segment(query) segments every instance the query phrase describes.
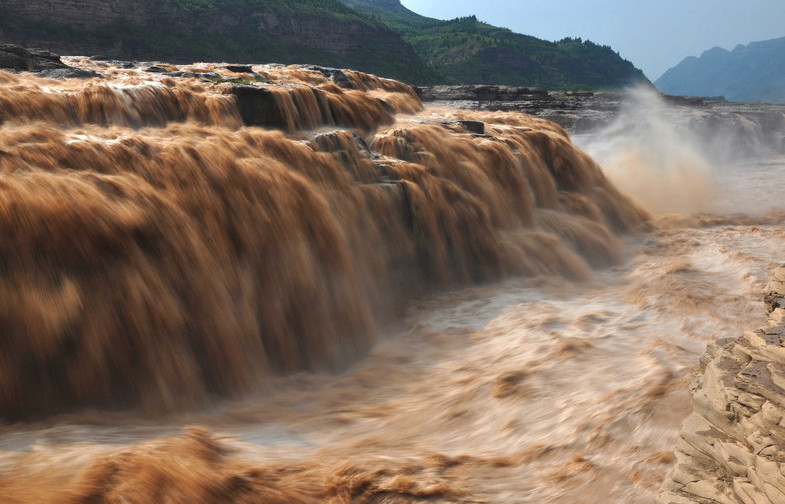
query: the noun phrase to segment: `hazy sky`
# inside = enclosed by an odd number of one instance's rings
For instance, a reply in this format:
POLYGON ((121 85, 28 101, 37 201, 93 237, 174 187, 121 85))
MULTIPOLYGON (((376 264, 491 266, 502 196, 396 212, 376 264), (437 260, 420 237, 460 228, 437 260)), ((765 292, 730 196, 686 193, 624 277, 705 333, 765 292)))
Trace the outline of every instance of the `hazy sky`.
POLYGON ((557 40, 568 36, 588 39, 603 45, 609 45, 623 57, 631 61, 653 81, 669 68, 676 65, 686 56, 697 56, 716 45, 731 50, 739 44, 785 36, 785 0, 479 0, 401 0, 406 7, 422 15, 443 19, 447 19, 474 14, 482 21, 548 40, 557 40))

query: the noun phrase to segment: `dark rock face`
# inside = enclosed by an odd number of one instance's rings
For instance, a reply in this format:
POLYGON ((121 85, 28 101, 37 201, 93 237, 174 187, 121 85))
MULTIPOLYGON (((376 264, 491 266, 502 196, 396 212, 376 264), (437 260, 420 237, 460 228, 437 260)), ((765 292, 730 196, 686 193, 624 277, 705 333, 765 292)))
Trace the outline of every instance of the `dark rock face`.
POLYGON ((249 126, 258 126, 275 128, 280 129, 287 129, 287 124, 285 116, 272 92, 264 88, 250 85, 238 84, 240 85, 233 85, 230 89, 230 93, 234 95, 244 123, 249 126))
POLYGON ((59 56, 47 50, 26 48, 13 44, 0 44, 0 68, 15 71, 27 71, 36 72, 42 77, 58 79, 71 78, 89 78, 102 77, 97 72, 68 66, 62 62, 59 56))
POLYGON ((314 127, 333 123, 333 115, 332 110, 323 92, 315 88, 310 88, 318 105, 317 109, 311 110, 306 114, 292 108, 292 100, 285 97, 288 92, 290 97, 294 90, 284 90, 280 93, 267 88, 241 83, 235 83, 225 90, 224 93, 233 95, 237 104, 240 114, 245 125, 254 126, 290 131, 307 127, 314 127))
POLYGON ((352 89, 355 87, 351 81, 342 70, 336 68, 326 67, 315 65, 300 65, 306 69, 319 71, 324 76, 340 87, 347 89, 352 89))
POLYGON ((37 71, 59 69, 67 68, 58 55, 42 49, 27 49, 14 44, 0 44, 0 68, 18 71, 37 71))
POLYGON ((468 132, 480 135, 485 135, 485 125, 482 121, 466 120, 459 120, 458 123, 468 132))
POLYGON ((88 58, 92 61, 99 61, 108 63, 117 66, 121 68, 135 68, 137 65, 137 63, 133 61, 123 60, 119 60, 103 55, 95 55, 88 58))
POLYGON ((695 106, 705 106, 705 100, 700 97, 695 97, 672 95, 662 95, 663 100, 667 103, 672 105, 695 106))
POLYGON ((225 65, 225 68, 230 71, 238 73, 253 73, 253 68, 249 65, 235 65, 229 64, 231 65, 225 65))
POLYGON ((159 65, 153 65, 144 69, 144 71, 152 73, 165 73, 169 72, 169 69, 159 65))
POLYGON ((441 86, 421 87, 417 89, 423 101, 448 100, 466 100, 484 102, 508 102, 537 99, 551 100, 547 90, 537 88, 488 85, 469 85, 451 86, 439 85, 441 86))
POLYGON ((88 70, 79 68, 65 67, 67 68, 50 69, 39 72, 38 75, 42 77, 58 79, 73 78, 103 78, 100 74, 92 70, 88 70))

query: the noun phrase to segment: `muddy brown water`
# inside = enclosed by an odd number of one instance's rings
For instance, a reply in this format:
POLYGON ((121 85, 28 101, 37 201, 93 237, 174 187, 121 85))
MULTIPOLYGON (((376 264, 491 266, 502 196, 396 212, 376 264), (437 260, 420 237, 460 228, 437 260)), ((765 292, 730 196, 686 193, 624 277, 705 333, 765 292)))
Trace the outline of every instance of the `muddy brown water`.
POLYGON ((655 209, 652 217, 613 187, 634 174, 609 172, 611 179, 555 125, 518 115, 422 109, 406 87, 353 73, 356 90, 340 90, 315 71, 260 66, 289 108, 289 133, 244 127, 231 99, 211 85, 103 66, 108 81, 62 83, 0 73, 4 116, 0 137, 0 295, 0 412, 0 501, 9 503, 372 502, 651 502, 670 465, 680 423, 689 410, 688 386, 706 342, 762 324, 761 292, 784 247, 782 191, 777 185, 785 160, 769 156, 691 180, 702 200, 695 209, 655 209), (471 135, 453 121, 460 119, 484 120, 487 136, 471 135), (358 123, 334 129, 349 108, 366 111, 358 123), (309 96, 335 103, 331 109, 310 101, 309 96), (372 156, 349 130, 363 137, 372 156))

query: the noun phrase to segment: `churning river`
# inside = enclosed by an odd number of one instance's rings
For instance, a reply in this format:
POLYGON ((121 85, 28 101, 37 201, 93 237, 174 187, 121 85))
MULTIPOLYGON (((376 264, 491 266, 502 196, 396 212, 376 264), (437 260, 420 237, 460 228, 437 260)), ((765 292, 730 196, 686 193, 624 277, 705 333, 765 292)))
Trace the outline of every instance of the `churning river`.
MULTIPOLYGON (((785 159, 769 153, 720 163, 701 152, 700 142, 617 126, 572 139, 599 162, 612 182, 652 214, 647 225, 643 211, 607 190, 598 196, 595 179, 560 177, 558 166, 592 173, 549 126, 514 116, 438 109, 400 110, 391 125, 351 124, 387 171, 380 189, 340 196, 344 165, 369 161, 350 134, 336 137, 356 154, 328 157, 307 137, 241 127, 231 104, 194 84, 154 83, 175 93, 207 94, 210 109, 151 128, 87 118, 58 121, 54 105, 35 105, 41 94, 84 93, 81 87, 0 74, 6 95, 34 94, 24 114, 41 116, 31 122, 5 117, 0 134, 2 229, 0 280, 3 295, 0 388, 0 501, 4 503, 71 503, 302 502, 651 503, 671 464, 680 424, 690 411, 689 384, 707 342, 763 324, 761 298, 768 272, 783 261, 785 188, 781 182, 785 159), (518 166, 529 163, 525 205, 502 189, 522 186, 511 174, 489 183, 477 163, 518 166), (555 189, 546 188, 533 157, 547 139, 555 189), (387 195, 395 185, 405 185, 410 213, 398 219, 387 195), (443 186, 414 171, 424 165, 433 179, 460 165, 467 175, 443 186), (260 333, 296 336, 298 349, 265 340, 260 350, 253 343, 260 333), (486 135, 469 136, 450 120, 484 121, 486 135), (245 218, 227 237, 214 238, 227 223, 245 218), (251 333, 221 350, 227 334, 251 333), (259 283, 249 272, 272 260, 259 283), (320 163, 338 171, 325 175, 308 172, 320 163), (454 235, 432 231, 448 226, 457 211, 454 235), (179 337, 199 340, 198 350, 181 345, 179 337), (404 227, 429 220, 410 238, 404 227), (490 236, 480 228, 489 221, 501 234, 490 236), (331 344, 344 331, 352 335, 348 343, 331 344), (317 363, 319 351, 331 355, 327 367, 317 363), (207 166, 212 162, 231 167, 231 174, 207 166), (125 305, 131 316, 101 305, 125 305), (399 274, 416 262, 422 272, 399 274), (264 201, 239 208, 262 192, 264 201), (177 166, 160 177, 147 172, 177 166), (285 243, 273 251, 267 240, 285 243), (203 336, 187 320, 206 328, 203 336)), ((112 68, 100 69, 124 85, 144 88, 144 78, 112 68)), ((407 91, 387 87, 388 98, 365 83, 394 109, 407 91)), ((668 115, 646 114, 665 133, 668 115)), ((339 94, 314 76, 296 76, 339 94)), ((358 181, 369 168, 353 166, 358 181)))

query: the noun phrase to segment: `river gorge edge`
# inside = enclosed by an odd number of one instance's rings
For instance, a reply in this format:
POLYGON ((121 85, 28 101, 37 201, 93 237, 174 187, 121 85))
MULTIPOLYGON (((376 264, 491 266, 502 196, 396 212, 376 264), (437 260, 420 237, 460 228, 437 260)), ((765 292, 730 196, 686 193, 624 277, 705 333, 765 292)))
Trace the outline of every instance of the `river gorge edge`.
POLYGON ((774 504, 785 501, 785 265, 774 270, 763 297, 768 317, 765 326, 753 331, 745 331, 740 337, 721 339, 709 344, 700 361, 700 371, 690 386, 693 411, 683 423, 679 440, 674 452, 676 460, 675 466, 665 480, 656 500, 656 504, 737 504, 774 504))

